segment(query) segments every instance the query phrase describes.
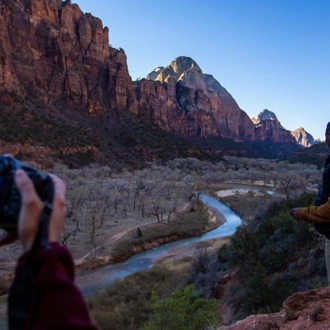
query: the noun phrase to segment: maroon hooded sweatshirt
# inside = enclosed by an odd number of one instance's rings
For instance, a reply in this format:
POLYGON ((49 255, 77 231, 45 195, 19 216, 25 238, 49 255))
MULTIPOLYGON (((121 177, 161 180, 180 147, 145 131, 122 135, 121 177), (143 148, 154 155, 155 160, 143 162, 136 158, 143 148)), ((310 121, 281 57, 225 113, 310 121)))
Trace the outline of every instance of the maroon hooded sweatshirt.
MULTIPOLYGON (((32 267, 36 270, 36 278, 32 287, 32 296, 30 301, 26 320, 23 329, 28 330, 32 329, 35 330, 67 330, 75 329, 84 330, 97 330, 96 326, 92 324, 86 303, 79 289, 74 283, 74 264, 70 252, 63 246, 57 243, 52 243, 49 249, 40 248, 32 257, 29 253, 22 255, 18 262, 16 273, 17 275, 25 266, 32 267)), ((11 326, 10 330, 16 330, 16 326, 11 326)), ((9 304, 9 313, 10 311, 10 302, 9 304)))

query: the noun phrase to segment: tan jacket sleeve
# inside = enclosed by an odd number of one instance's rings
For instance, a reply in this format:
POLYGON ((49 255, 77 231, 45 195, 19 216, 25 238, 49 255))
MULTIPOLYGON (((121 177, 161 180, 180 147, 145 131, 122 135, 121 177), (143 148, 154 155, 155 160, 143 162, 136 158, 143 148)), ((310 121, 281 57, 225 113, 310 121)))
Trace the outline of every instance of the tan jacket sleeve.
POLYGON ((330 222, 330 198, 329 198, 326 203, 319 206, 314 206, 302 208, 299 209, 299 211, 297 219, 300 220, 306 220, 312 222, 319 223, 323 223, 330 222))

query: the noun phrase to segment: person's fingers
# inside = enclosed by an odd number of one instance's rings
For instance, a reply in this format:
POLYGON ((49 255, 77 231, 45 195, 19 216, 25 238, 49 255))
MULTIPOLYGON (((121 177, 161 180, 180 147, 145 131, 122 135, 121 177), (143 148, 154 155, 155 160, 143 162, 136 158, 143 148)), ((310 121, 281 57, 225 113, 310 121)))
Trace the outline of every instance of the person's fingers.
POLYGON ((55 175, 51 174, 49 174, 54 184, 55 196, 55 201, 60 204, 64 204, 65 206, 65 200, 66 186, 64 182, 60 178, 55 175))
POLYGON ((298 220, 299 218, 299 212, 300 208, 295 208, 290 211, 290 215, 295 219, 298 220))
MULTIPOLYGON (((15 181, 17 188, 21 194, 21 207, 18 228, 18 233, 22 243, 23 247, 26 251, 30 249, 37 234, 39 226, 39 221, 42 210, 44 204, 38 196, 32 181, 23 170, 17 170, 15 174, 15 181)), ((63 229, 67 210, 65 199, 66 188, 65 184, 61 179, 54 175, 50 174, 52 180, 54 185, 54 196, 52 212, 50 217, 49 226, 49 242, 57 242, 63 229)))
POLYGON ((291 216, 295 219, 295 213, 293 209, 289 212, 291 216))
POLYGON ((33 243, 35 237, 37 233, 39 225, 39 219, 43 205, 35 190, 33 183, 26 173, 22 170, 17 170, 15 173, 15 183, 18 190, 21 194, 21 207, 19 219, 18 224, 18 230, 19 236, 22 242, 23 247, 26 251, 30 249, 33 243))
POLYGON ((49 242, 57 242, 62 231, 64 226, 64 223, 67 211, 65 196, 66 190, 66 185, 61 179, 54 175, 50 174, 54 184, 55 193, 54 198, 53 205, 53 209, 50 221, 49 228, 49 242))
POLYGON ((22 204, 31 206, 29 205, 31 204, 33 205, 38 202, 39 198, 35 190, 33 183, 26 173, 22 170, 17 170, 15 173, 15 178, 14 176, 16 186, 18 190, 21 194, 22 200, 22 204))

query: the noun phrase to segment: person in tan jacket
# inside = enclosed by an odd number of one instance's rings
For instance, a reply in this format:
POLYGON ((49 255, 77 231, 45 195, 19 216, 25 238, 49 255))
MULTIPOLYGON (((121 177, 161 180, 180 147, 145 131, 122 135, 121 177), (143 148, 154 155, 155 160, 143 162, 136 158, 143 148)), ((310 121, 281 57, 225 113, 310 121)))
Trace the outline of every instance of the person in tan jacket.
MULTIPOLYGON (((330 287, 330 199, 329 201, 330 193, 330 153, 326 159, 324 169, 322 175, 322 183, 319 190, 315 200, 315 206, 304 208, 295 208, 290 212, 293 217, 298 220, 306 220, 314 223, 314 228, 321 234, 325 237, 325 256, 327 272, 328 284, 330 287)), ((325 142, 330 150, 330 122, 326 125, 325 134, 325 142)))

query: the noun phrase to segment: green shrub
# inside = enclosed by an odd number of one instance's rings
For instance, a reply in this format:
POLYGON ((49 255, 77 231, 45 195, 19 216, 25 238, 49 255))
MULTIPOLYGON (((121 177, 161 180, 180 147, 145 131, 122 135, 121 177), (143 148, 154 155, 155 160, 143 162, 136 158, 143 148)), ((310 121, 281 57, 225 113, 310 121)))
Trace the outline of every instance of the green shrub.
POLYGON ((249 314, 254 313, 267 313, 273 310, 272 293, 267 284, 266 274, 266 270, 264 266, 259 262, 254 269, 254 273, 249 282, 247 290, 243 302, 243 310, 249 314))
POLYGON ((119 280, 114 283, 101 292, 93 295, 88 298, 88 304, 91 315, 99 330, 106 329, 104 330, 141 329, 150 316, 151 310, 151 295, 153 291, 160 297, 168 297, 172 291, 183 289, 187 284, 188 274, 181 270, 180 272, 174 270, 170 270, 163 266, 154 266, 149 270, 132 274, 128 276, 123 280, 119 280))
POLYGON ((166 330, 170 330, 174 329, 179 330, 199 330, 206 329, 211 324, 217 324, 222 320, 217 316, 216 307, 217 305, 215 300, 204 300, 206 299, 196 297, 193 286, 189 285, 183 290, 176 290, 167 299, 161 299, 154 291, 152 295, 152 305, 153 317, 148 321, 144 327, 145 330, 156 330, 161 329, 166 330))

